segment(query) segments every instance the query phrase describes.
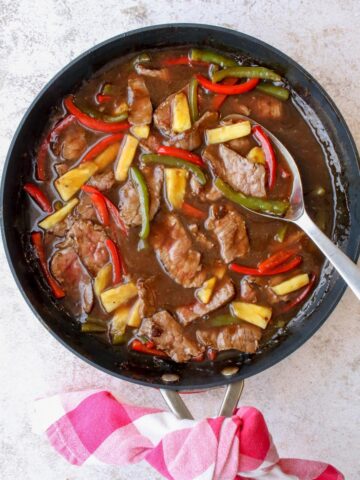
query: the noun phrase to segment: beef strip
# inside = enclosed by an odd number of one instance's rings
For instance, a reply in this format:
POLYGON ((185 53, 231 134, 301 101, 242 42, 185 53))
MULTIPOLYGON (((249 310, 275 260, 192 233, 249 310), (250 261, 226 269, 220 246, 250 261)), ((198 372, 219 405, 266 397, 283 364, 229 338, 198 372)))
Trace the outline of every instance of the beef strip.
POLYGON ((219 351, 233 349, 235 349, 245 353, 255 353, 258 347, 258 343, 261 337, 261 330, 260 328, 250 324, 242 323, 244 324, 239 324, 220 327, 216 327, 208 329, 198 329, 196 332, 196 337, 199 343, 203 345, 219 351))
POLYGON ((65 132, 60 137, 59 141, 54 144, 52 147, 57 156, 61 153, 63 158, 67 161, 74 161, 80 158, 81 155, 85 150, 87 146, 86 135, 85 130, 79 125, 74 124, 67 128, 65 132))
POLYGON ((148 138, 139 140, 140 146, 144 152, 149 153, 156 153, 158 149, 162 144, 162 137, 151 133, 148 138))
MULTIPOLYGON (((131 226, 136 226, 141 225, 140 203, 138 193, 130 178, 129 178, 123 187, 119 190, 119 202, 120 214, 126 225, 131 226)), ((150 207, 149 211, 151 220, 154 217, 160 206, 162 183, 163 185, 163 166, 146 166, 141 169, 146 181, 148 187, 150 199, 150 207)))
POLYGON ((223 144, 217 145, 210 145, 205 148, 203 152, 203 158, 210 163, 212 169, 215 175, 221 178, 233 188, 237 191, 240 191, 246 195, 258 197, 266 197, 266 192, 265 185, 266 175, 265 168, 262 164, 254 163, 229 148, 223 144))
POLYGON ((212 184, 208 184, 203 186, 199 183, 194 175, 192 175, 190 181, 191 193, 199 200, 203 202, 214 202, 218 200, 222 197, 222 193, 212 184))
POLYGON ((198 287, 203 283, 206 274, 201 265, 201 254, 192 248, 192 243, 183 225, 175 214, 165 214, 152 225, 150 237, 150 242, 156 253, 159 260, 171 278, 185 288, 198 287))
POLYGON ((152 315, 156 312, 157 308, 157 300, 155 284, 155 277, 150 277, 145 280, 141 278, 137 280, 137 284, 138 294, 140 302, 139 312, 141 318, 148 317, 152 315))
POLYGON ((268 95, 264 95, 262 96, 257 96, 254 101, 252 105, 252 110, 254 115, 260 118, 264 118, 274 120, 279 120, 284 114, 284 106, 283 102, 275 98, 268 95))
POLYGON ((160 311, 151 317, 144 319, 138 333, 146 336, 154 343, 157 348, 165 352, 176 362, 188 362, 192 357, 196 357, 204 351, 204 347, 198 345, 196 342, 186 335, 182 326, 166 311, 160 311))
POLYGON ((166 82, 170 80, 170 74, 168 68, 152 69, 148 68, 143 65, 139 63, 136 63, 134 67, 136 72, 140 75, 155 78, 162 81, 166 81, 166 82))
POLYGON ((93 175, 90 179, 88 183, 90 185, 96 188, 101 191, 105 191, 111 189, 115 183, 115 179, 113 171, 110 170, 110 171, 97 174, 93 175))
POLYGON ((95 276, 102 267, 107 263, 109 258, 107 249, 105 245, 105 240, 107 239, 107 235, 102 227, 87 220, 82 220, 75 220, 68 233, 68 239, 72 241, 75 250, 79 256, 82 262, 90 273, 95 276))
POLYGON ((54 166, 56 172, 59 177, 65 174, 69 169, 70 168, 68 164, 64 162, 60 163, 56 163, 54 166))
POLYGON ((187 325, 193 321, 219 308, 229 302, 233 298, 235 294, 235 290, 234 285, 231 279, 226 278, 217 286, 209 303, 204 305, 201 301, 197 301, 193 304, 177 308, 176 313, 180 321, 183 325, 187 325))
POLYGON ((78 204, 75 208, 74 211, 74 215, 76 218, 80 218, 84 220, 90 220, 96 222, 97 222, 97 216, 91 198, 88 194, 82 194, 82 195, 78 204))
POLYGON ((74 303, 78 304, 80 298, 80 305, 77 305, 81 312, 89 313, 91 311, 93 303, 93 297, 92 280, 89 274, 84 267, 74 249, 70 247, 55 252, 50 261, 50 268, 52 274, 64 289, 67 296, 71 298, 74 303))
POLYGON ((200 232, 199 226, 196 224, 190 224, 192 225, 188 225, 188 229, 191 234, 196 242, 202 247, 209 250, 210 249, 214 247, 214 243, 209 239, 206 236, 201 230, 200 232))
POLYGON ((193 150, 201 146, 203 138, 203 133, 204 129, 212 126, 217 122, 218 116, 218 112, 207 111, 194 123, 191 129, 176 135, 172 131, 171 127, 172 105, 173 100, 176 94, 181 92, 188 93, 188 85, 187 85, 177 92, 167 97, 156 109, 154 113, 154 124, 163 135, 169 137, 168 143, 179 148, 190 150, 193 150))
POLYGON ((128 118, 129 122, 133 125, 146 125, 151 123, 152 119, 152 106, 150 98, 150 95, 144 80, 141 76, 137 75, 130 75, 128 79, 128 100, 130 108, 130 113, 128 118))
POLYGON ((237 210, 230 206, 220 205, 212 205, 210 208, 210 213, 208 218, 205 223, 206 229, 213 232, 216 236, 220 246, 220 252, 223 259, 226 263, 232 262, 235 258, 244 256, 249 250, 249 240, 247 235, 245 222, 243 218, 237 210))
POLYGON ((256 303, 257 301, 257 290, 255 284, 251 281, 250 277, 246 277, 241 280, 240 285, 240 295, 242 300, 248 303, 256 303))

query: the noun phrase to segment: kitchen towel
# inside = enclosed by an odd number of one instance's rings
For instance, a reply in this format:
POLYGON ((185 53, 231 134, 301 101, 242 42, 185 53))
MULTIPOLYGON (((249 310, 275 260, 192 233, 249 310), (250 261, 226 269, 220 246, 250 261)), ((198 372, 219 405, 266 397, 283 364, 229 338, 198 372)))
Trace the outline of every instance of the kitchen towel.
POLYGON ((332 466, 321 462, 279 457, 261 412, 252 407, 241 407, 236 409, 232 417, 218 417, 199 420, 179 420, 172 413, 153 408, 146 408, 124 404, 117 400, 110 392, 102 390, 87 390, 77 392, 65 393, 36 401, 33 420, 34 430, 38 432, 44 432, 53 448, 71 464, 80 466, 86 464, 99 463, 123 466, 145 460, 168 480, 247 480, 251 479, 282 480, 343 480, 344 476, 332 466))

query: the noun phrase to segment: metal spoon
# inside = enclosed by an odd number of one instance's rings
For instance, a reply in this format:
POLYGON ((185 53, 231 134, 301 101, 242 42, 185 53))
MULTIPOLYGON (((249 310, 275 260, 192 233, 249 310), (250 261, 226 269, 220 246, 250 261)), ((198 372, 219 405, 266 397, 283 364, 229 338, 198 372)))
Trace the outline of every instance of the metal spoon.
MULTIPOLYGON (((265 132, 282 155, 289 167, 293 176, 293 186, 290 198, 290 206, 282 220, 293 223, 300 227, 312 240, 332 264, 348 285, 360 301, 360 269, 329 239, 311 219, 305 209, 302 183, 299 171, 292 155, 287 149, 274 135, 261 125, 260 126, 265 132)), ((272 218, 276 218, 272 214, 250 211, 253 213, 272 218)), ((258 124, 246 116, 237 115, 237 118, 241 118, 249 121, 254 125, 258 124)))

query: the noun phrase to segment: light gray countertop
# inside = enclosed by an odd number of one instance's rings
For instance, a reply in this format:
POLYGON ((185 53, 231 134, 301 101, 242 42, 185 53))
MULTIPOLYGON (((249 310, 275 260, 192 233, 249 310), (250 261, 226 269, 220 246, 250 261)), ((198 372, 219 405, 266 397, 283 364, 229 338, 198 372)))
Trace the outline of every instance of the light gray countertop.
MULTIPOLYGON (((33 98, 50 78, 67 63, 88 48, 116 34, 142 26, 170 22, 194 22, 216 24, 239 30, 270 43, 295 59, 319 80, 337 104, 349 125, 356 142, 360 147, 360 95, 360 17, 358 1, 353 0, 283 1, 177 0, 142 1, 46 0, 0 0, 0 158, 3 163, 12 136, 22 116, 33 98)), ((359 445, 360 391, 360 307, 353 294, 347 291, 334 312, 316 335, 289 358, 267 371, 247 381, 241 403, 258 407, 263 411, 281 456, 317 459, 330 462, 344 472, 349 480, 360 479, 359 445)), ((61 391, 101 386, 116 391, 125 401, 152 406, 165 406, 157 391, 119 381, 87 365, 67 351, 50 336, 35 318, 19 293, 1 251, 0 266, 0 365, 0 477, 5 480, 20 478, 24 480, 84 480, 89 478, 122 480, 136 478, 151 480, 161 478, 149 466, 142 464, 121 469, 105 466, 72 467, 55 454, 43 438, 30 432, 29 411, 34 398, 61 391)), ((187 396, 186 401, 197 416, 213 415, 220 401, 222 389, 187 396)))

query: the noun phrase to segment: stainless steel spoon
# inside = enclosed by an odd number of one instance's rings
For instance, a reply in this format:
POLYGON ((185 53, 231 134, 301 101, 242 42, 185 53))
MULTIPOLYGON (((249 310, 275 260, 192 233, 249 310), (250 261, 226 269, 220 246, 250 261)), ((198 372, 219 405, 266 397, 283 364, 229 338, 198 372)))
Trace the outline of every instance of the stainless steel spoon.
MULTIPOLYGON (((284 145, 270 132, 260 124, 261 127, 269 137, 278 150, 283 156, 289 167, 293 176, 293 186, 290 198, 290 206, 286 214, 281 220, 294 223, 299 226, 312 240, 333 265, 360 301, 360 269, 327 237, 311 219, 305 209, 302 183, 299 171, 293 157, 284 145)), ((258 124, 246 116, 236 115, 237 118, 241 118, 249 121, 253 126, 258 124)), ((272 218, 280 219, 274 215, 251 211, 253 213, 272 218)))

